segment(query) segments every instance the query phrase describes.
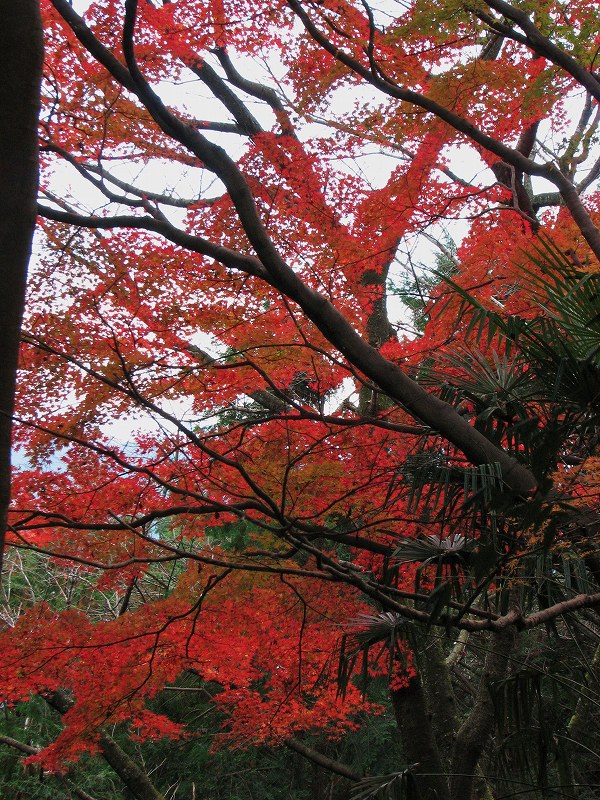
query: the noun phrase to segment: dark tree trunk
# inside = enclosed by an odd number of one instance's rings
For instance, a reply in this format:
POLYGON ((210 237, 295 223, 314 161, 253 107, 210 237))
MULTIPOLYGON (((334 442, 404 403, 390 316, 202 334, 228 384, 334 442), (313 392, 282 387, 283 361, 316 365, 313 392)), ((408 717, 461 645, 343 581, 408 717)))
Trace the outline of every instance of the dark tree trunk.
POLYGON ((16 375, 27 271, 35 222, 38 175, 37 123, 38 119, 43 55, 43 44, 39 0, 0 0, 2 23, 0 27, 0 199, 0 498, 0 571, 10 497, 10 451, 16 375))
POLYGON ((483 674, 472 711, 462 724, 457 734, 455 742, 450 779, 450 800, 470 800, 474 790, 479 793, 478 786, 477 767, 486 746, 494 730, 495 722, 495 713, 490 687, 495 683, 505 678, 509 670, 510 657, 516 644, 516 633, 514 627, 510 626, 491 635, 483 674))
POLYGON ((448 796, 448 786, 432 728, 431 721, 419 675, 415 675, 404 688, 391 690, 391 699, 407 763, 415 765, 414 772, 421 796, 425 800, 446 800, 448 796))

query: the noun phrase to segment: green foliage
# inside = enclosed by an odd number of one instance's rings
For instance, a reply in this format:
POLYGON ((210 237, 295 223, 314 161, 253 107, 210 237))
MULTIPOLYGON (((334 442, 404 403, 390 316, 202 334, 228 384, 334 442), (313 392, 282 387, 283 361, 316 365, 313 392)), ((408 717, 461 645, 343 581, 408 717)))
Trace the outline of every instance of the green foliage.
MULTIPOLYGON (((180 743, 173 749, 160 743, 142 746, 145 762, 149 767, 155 764, 162 783, 178 781, 178 792, 174 797, 190 798, 193 783, 197 796, 211 800, 231 800, 287 800, 312 800, 316 797, 325 797, 334 800, 347 800, 352 784, 344 778, 329 772, 286 747, 249 747, 245 749, 227 749, 211 751, 209 736, 199 736, 180 743)), ((302 742, 319 753, 339 762, 350 765, 359 774, 383 774, 393 769, 403 757, 395 721, 392 714, 384 711, 380 714, 361 715, 357 720, 357 726, 338 741, 327 739, 317 733, 302 735, 302 742)), ((385 704, 387 695, 386 681, 374 680, 369 687, 370 696, 374 702, 385 704)))
POLYGON ((502 486, 501 473, 498 464, 486 464, 470 467, 465 467, 458 465, 442 453, 430 450, 426 450, 408 457, 405 461, 402 470, 403 479, 410 489, 408 497, 409 509, 413 511, 420 507, 425 514, 438 508, 443 509, 444 516, 449 516, 455 511, 457 502, 472 505, 479 500, 489 503, 493 496, 502 486))
MULTIPOLYGON (((40 766, 24 764, 26 755, 0 741, 0 796, 5 800, 72 800, 76 788, 86 792, 98 800, 122 800, 125 796, 116 783, 114 773, 101 759, 86 756, 65 775, 52 775, 45 772, 40 766)), ((3 707, 0 719, 0 736, 9 737, 26 745, 38 749, 53 741, 61 730, 60 718, 41 697, 32 697, 31 701, 20 703, 13 708, 3 707)))
MULTIPOLYGON (((583 650, 575 657, 563 633, 555 632, 545 642, 539 634, 523 638, 520 656, 520 663, 508 678, 490 686, 497 724, 498 745, 491 754, 487 769, 497 775, 500 783, 507 795, 515 789, 515 778, 525 786, 536 787, 541 798, 553 798, 557 796, 557 787, 564 786, 565 796, 571 796, 566 786, 578 780, 585 782, 585 768, 594 749, 597 753, 600 742, 597 729, 592 728, 586 743, 574 741, 569 727, 581 700, 594 709, 591 719, 597 719, 600 703, 597 684, 590 674, 590 664, 583 650)), ((591 787, 582 786, 582 796, 598 797, 591 787)))
MULTIPOLYGON (((226 721, 211 700, 215 687, 201 682, 192 674, 178 682, 178 687, 164 691, 152 702, 153 709, 187 725, 189 736, 177 741, 161 740, 134 744, 123 726, 110 732, 121 747, 145 769, 167 800, 188 800, 193 797, 215 800, 312 800, 314 782, 330 782, 331 796, 338 800, 347 797, 348 782, 319 768, 286 747, 258 747, 218 749, 219 735, 226 721)), ((84 757, 63 780, 42 773, 38 767, 23 767, 22 755, 0 743, 0 796, 5 800, 72 800, 74 786, 87 792, 97 800, 131 800, 131 796, 100 756, 84 757)), ((377 715, 365 715, 358 720, 358 727, 337 743, 315 735, 302 737, 305 743, 330 757, 352 765, 360 773, 383 773, 394 768, 401 756, 393 714, 384 713, 377 715)), ((56 737, 61 729, 60 717, 38 696, 12 710, 5 709, 0 725, 0 734, 41 747, 56 737)), ((374 702, 385 703, 386 689, 385 680, 370 683, 369 692, 374 702)))
POLYGON ((439 285, 441 281, 452 276, 457 270, 456 256, 457 248, 455 243, 449 236, 445 235, 440 242, 441 252, 435 253, 435 271, 418 271, 413 269, 411 273, 403 275, 393 279, 388 279, 387 288, 390 295, 399 298, 408 311, 415 331, 422 335, 429 320, 428 308, 431 302, 433 290, 439 285))
POLYGON ((256 526, 245 520, 237 520, 216 526, 208 526, 205 530, 206 537, 208 542, 219 546, 226 550, 241 551, 248 545, 250 539, 250 535, 256 530, 256 526))

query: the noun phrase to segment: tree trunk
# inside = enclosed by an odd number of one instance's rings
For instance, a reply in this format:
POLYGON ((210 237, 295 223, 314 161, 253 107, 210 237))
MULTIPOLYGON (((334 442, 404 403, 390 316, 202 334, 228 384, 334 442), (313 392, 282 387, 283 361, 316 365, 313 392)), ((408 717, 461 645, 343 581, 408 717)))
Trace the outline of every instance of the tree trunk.
POLYGON ((457 733, 452 760, 450 780, 450 800, 469 800, 473 795, 474 787, 477 783, 477 769, 485 747, 493 732, 495 724, 495 711, 490 690, 490 685, 504 678, 508 668, 509 660, 515 644, 516 634, 515 627, 511 626, 492 635, 490 639, 490 648, 486 657, 484 670, 473 708, 457 733))
MULTIPOLYGON (((439 636, 434 636, 418 659, 425 694, 433 731, 445 771, 449 773, 455 738, 459 725, 455 696, 451 678, 451 669, 445 656, 439 636)), ((474 800, 493 800, 494 795, 478 766, 474 788, 474 800)), ((463 642, 459 641, 455 647, 464 648, 463 642)))
POLYGON ((432 727, 439 750, 440 756, 445 769, 449 768, 450 757, 458 724, 455 698, 450 676, 450 671, 446 665, 442 644, 438 635, 434 634, 426 643, 425 648, 417 656, 420 671, 432 727))
POLYGON ((43 54, 43 42, 39 0, 0 0, 2 23, 0 27, 0 171, 0 185, 0 351, 2 355, 0 366, 0 575, 10 496, 10 452, 16 376, 27 272, 35 223, 38 174, 37 124, 39 109, 43 54))
POLYGON ((391 690, 391 698, 396 719, 402 741, 405 757, 409 765, 415 765, 414 772, 422 800, 446 800, 449 796, 445 773, 434 736, 424 694, 419 674, 410 679, 407 687, 391 690))
POLYGON ((600 686, 600 645, 598 645, 589 666, 586 691, 580 695, 573 714, 568 724, 569 746, 573 759, 566 765, 569 771, 568 780, 574 785, 573 773, 577 774, 577 782, 582 784, 581 794, 585 794, 585 784, 598 784, 600 777, 600 766, 597 759, 588 757, 580 758, 575 762, 579 750, 589 754, 597 748, 600 715, 596 699, 598 686, 600 686))

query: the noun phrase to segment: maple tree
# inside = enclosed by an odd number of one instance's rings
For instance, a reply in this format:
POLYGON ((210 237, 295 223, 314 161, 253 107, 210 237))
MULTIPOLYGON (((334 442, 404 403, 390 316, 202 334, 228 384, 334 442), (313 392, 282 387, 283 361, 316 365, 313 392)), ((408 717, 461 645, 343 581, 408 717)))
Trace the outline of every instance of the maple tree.
POLYGON ((429 798, 493 798, 507 791, 498 763, 532 794, 548 792, 549 757, 566 796, 583 796, 598 778, 584 753, 595 747, 589 721, 597 716, 599 568, 597 450, 600 341, 598 197, 598 19, 587 3, 474 3, 258 2, 97 0, 78 9, 65 0, 42 0, 46 48, 40 129, 40 252, 30 279, 17 402, 15 443, 21 464, 14 474, 8 541, 9 571, 24 550, 48 559, 47 573, 73 570, 86 589, 45 595, 26 581, 17 612, 8 600, 1 652, 4 703, 19 703, 38 693, 64 716, 60 736, 32 758, 54 771, 98 750, 137 798, 160 798, 160 790, 109 734, 112 725, 127 726, 131 740, 186 737, 185 725, 152 708, 162 689, 192 678, 226 719, 214 747, 285 744, 356 784, 356 797, 390 791, 429 798), (368 715, 394 713, 404 759, 392 777, 364 776, 305 743, 307 732, 337 740, 368 715), (389 311, 394 291, 416 312, 418 325, 389 311), (538 703, 559 686, 563 693, 552 716, 538 703), (389 689, 388 707, 369 687, 383 681, 389 689), (469 701, 460 705, 455 681, 469 686, 469 701), (510 709, 527 707, 527 723, 512 719, 510 709), (456 248, 444 239, 445 230, 464 238, 456 248), (492 737, 506 737, 506 747, 490 748, 492 737))

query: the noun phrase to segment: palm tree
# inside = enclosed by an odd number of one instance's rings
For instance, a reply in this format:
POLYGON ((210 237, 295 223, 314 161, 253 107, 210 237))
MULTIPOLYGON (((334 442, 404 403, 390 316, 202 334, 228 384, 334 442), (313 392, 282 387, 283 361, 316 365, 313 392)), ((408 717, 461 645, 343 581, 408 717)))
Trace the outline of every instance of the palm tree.
POLYGON ((399 538, 394 554, 396 568, 415 564, 415 605, 428 613, 428 623, 419 625, 387 612, 362 618, 342 646, 339 677, 342 691, 358 658, 363 659, 366 678, 368 659, 385 647, 391 668, 407 647, 413 650, 416 673, 407 686, 391 693, 404 741, 406 767, 398 773, 365 780, 356 786, 354 797, 421 798, 578 798, 584 800, 600 797, 600 691, 600 618, 594 608, 549 618, 546 625, 499 626, 486 634, 457 630, 458 621, 486 617, 505 620, 510 609, 522 619, 543 619, 545 609, 600 591, 600 560, 596 541, 600 526, 600 459, 596 459, 600 428, 600 276, 575 263, 549 240, 540 237, 523 270, 519 288, 531 311, 525 316, 508 316, 486 307, 445 273, 439 277, 451 291, 451 300, 443 300, 445 313, 459 299, 458 314, 466 334, 461 343, 439 352, 419 368, 419 380, 469 416, 475 426, 531 468, 541 487, 534 498, 508 496, 495 466, 464 466, 453 452, 424 436, 422 447, 402 466, 409 504, 425 531, 419 538, 399 538), (441 637, 433 625, 446 618, 454 622, 441 637), (407 728, 408 714, 423 728, 421 738, 407 728))

